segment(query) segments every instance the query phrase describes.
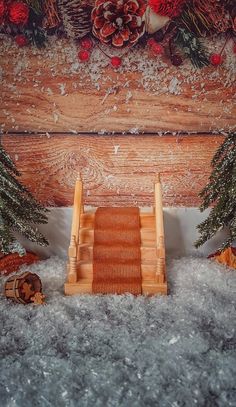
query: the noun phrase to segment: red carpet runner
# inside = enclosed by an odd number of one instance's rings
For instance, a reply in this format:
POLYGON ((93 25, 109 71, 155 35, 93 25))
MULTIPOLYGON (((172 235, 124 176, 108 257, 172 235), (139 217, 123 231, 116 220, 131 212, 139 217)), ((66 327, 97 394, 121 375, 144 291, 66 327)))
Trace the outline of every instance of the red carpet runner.
POLYGON ((139 208, 98 208, 95 214, 94 239, 93 256, 93 293, 114 294, 131 293, 136 295, 141 294, 141 285, 142 281, 141 272, 141 253, 140 248, 141 244, 139 208))

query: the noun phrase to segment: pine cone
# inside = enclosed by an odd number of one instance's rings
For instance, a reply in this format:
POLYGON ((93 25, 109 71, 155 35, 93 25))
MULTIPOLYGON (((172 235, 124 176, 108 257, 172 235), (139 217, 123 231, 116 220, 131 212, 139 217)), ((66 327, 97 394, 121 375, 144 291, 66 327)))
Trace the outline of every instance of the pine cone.
POLYGON ((134 44, 144 33, 145 29, 144 14, 146 6, 145 0, 96 0, 92 13, 93 30, 92 31, 95 36, 103 43, 111 44, 116 47, 121 47, 134 44))
POLYGON ((46 0, 48 1, 43 2, 43 16, 44 14, 43 23, 43 27, 47 29, 51 29, 57 27, 59 24, 60 26, 60 19, 58 15, 57 2, 56 0, 46 0))
POLYGON ((86 2, 79 0, 58 0, 58 6, 63 23, 65 31, 68 37, 73 37, 71 38, 77 39, 81 38, 85 36, 91 32, 92 25, 91 22, 91 15, 92 7, 88 3, 90 2, 86 2))

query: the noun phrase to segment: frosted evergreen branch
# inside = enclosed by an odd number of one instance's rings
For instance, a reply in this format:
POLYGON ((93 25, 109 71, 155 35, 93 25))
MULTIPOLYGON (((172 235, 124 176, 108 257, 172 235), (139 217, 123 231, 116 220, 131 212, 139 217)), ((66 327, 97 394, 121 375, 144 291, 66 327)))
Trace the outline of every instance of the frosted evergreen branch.
POLYGON ((202 211, 213 205, 213 207, 207 219, 200 223, 197 227, 200 233, 200 237, 195 244, 196 248, 200 246, 215 235, 220 229, 227 227, 229 231, 229 236, 223 243, 220 249, 224 249, 232 244, 236 238, 236 133, 230 133, 225 139, 216 152, 212 160, 212 172, 209 178, 209 181, 205 188, 201 191, 200 195, 202 202, 200 209, 202 211))

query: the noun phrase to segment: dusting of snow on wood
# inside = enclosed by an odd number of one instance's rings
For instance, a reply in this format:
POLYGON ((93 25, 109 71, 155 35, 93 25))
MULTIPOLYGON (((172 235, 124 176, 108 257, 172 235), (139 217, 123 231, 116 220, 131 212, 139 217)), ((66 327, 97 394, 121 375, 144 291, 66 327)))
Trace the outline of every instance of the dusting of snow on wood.
MULTIPOLYGON (((210 67, 196 70, 187 59, 181 67, 173 67, 167 57, 150 56, 148 49, 137 46, 123 56, 123 63, 117 70, 109 67, 109 60, 98 47, 94 47, 90 60, 86 64, 78 61, 78 48, 74 41, 49 37, 45 48, 39 49, 33 47, 19 48, 11 38, 0 35, 0 82, 1 90, 0 99, 2 106, 0 117, 0 127, 2 132, 19 130, 25 130, 19 120, 24 120, 27 131, 31 130, 38 131, 43 129, 48 132, 61 130, 70 132, 71 127, 77 132, 83 130, 94 132, 131 131, 132 135, 145 131, 185 130, 190 131, 231 131, 235 125, 233 121, 235 94, 234 90, 236 67, 231 40, 226 46, 223 67, 210 67), (18 113, 23 102, 24 112, 18 113), (159 123, 166 119, 171 123, 159 123), (73 119, 75 125, 71 125, 73 119), (184 123, 188 124, 184 129, 184 123)), ((223 38, 206 42, 209 53, 217 52, 223 43, 223 38)))

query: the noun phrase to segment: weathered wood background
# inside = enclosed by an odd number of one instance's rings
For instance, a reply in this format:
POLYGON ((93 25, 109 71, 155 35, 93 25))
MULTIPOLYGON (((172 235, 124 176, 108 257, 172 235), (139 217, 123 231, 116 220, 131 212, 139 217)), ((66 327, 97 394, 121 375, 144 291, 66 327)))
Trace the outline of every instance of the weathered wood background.
POLYGON ((67 206, 72 204, 74 184, 79 170, 85 183, 84 198, 86 204, 95 206, 102 205, 131 205, 150 206, 153 202, 153 185, 156 173, 161 171, 164 191, 164 204, 170 206, 195 206, 199 205, 198 193, 205 184, 210 171, 210 162, 213 153, 222 141, 224 136, 209 135, 175 136, 171 135, 159 136, 152 135, 138 136, 127 135, 123 136, 59 135, 48 137, 44 135, 7 135, 2 138, 3 144, 16 161, 19 169, 22 173, 22 180, 33 192, 40 201, 46 204, 54 206, 67 206))
MULTIPOLYGON (((107 68, 106 74, 111 78, 110 83, 118 83, 117 87, 109 88, 106 82, 97 90, 86 81, 83 87, 74 86, 79 76, 75 73, 67 74, 71 63, 57 55, 46 61, 38 51, 18 50, 11 46, 4 55, 0 47, 0 65, 3 75, 0 85, 0 123, 3 134, 2 139, 3 145, 16 161, 18 167, 22 174, 22 180, 42 203, 54 206, 67 206, 72 204, 74 183, 79 170, 82 175, 85 187, 84 194, 85 203, 91 205, 151 205, 153 198, 153 184, 156 171, 162 172, 165 206, 199 206, 198 192, 206 183, 210 170, 210 161, 216 149, 223 140, 222 131, 227 132, 235 128, 236 121, 235 96, 235 86, 225 86, 226 74, 223 69, 218 69, 214 80, 204 82, 204 88, 200 82, 182 84, 181 95, 165 94, 157 95, 138 86, 140 76, 136 73, 117 74, 107 68), (19 68, 19 59, 28 61, 19 68), (98 135, 105 132, 115 133, 111 135, 98 135), (122 84, 129 82, 128 91, 122 84), (62 92, 62 82, 66 87, 62 92), (60 65, 60 71, 54 71, 60 65), (142 134, 131 135, 137 132, 142 134)), ((176 75, 176 68, 170 67, 168 77, 176 75)), ((177 77, 181 82, 181 70, 177 77)))
POLYGON ((82 132, 131 132, 137 129, 141 132, 154 133, 161 131, 176 132, 200 132, 205 133, 235 128, 236 105, 235 86, 230 85, 226 87, 227 77, 224 69, 206 68, 202 80, 200 72, 192 74, 198 78, 195 82, 187 82, 182 75, 180 70, 170 66, 168 75, 164 77, 166 81, 163 87, 174 77, 181 83, 181 94, 176 95, 167 93, 159 95, 146 90, 140 85, 140 74, 132 72, 119 75, 110 69, 106 70, 104 76, 110 78, 108 82, 101 82, 100 89, 96 90, 88 80, 77 86, 79 79, 77 73, 70 73, 70 64, 60 54, 47 61, 41 54, 32 55, 29 51, 16 50, 9 48, 7 55, 2 53, 0 64, 4 73, 1 85, 0 99, 1 103, 0 122, 3 131, 54 132, 69 132, 73 131, 82 132), (125 87, 124 83, 129 83, 129 88, 125 87), (211 81, 207 75, 208 71, 211 81), (118 85, 112 87, 114 83, 118 85))

